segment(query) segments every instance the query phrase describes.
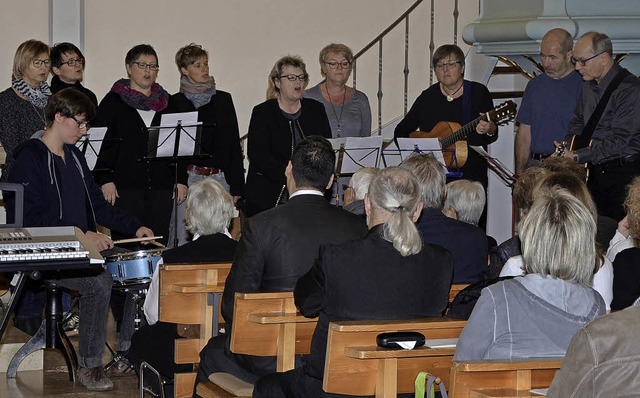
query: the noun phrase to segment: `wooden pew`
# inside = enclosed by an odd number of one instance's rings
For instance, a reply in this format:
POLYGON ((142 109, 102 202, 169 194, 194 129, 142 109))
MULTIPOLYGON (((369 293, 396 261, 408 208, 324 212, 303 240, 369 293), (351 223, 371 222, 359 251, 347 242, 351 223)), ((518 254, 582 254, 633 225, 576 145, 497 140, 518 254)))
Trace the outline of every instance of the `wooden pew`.
MULTIPOLYGON (((165 264, 161 265, 159 276, 159 321, 181 324, 199 325, 199 338, 177 339, 174 354, 175 362, 179 364, 195 364, 199 362, 199 352, 213 335, 217 335, 217 326, 222 320, 219 308, 225 281, 231 267, 231 263, 205 263, 201 264, 165 264)), ((176 397, 188 397, 192 396, 196 375, 195 371, 187 373, 178 373, 174 375, 174 392, 176 397)))
MULTIPOLYGON (((277 293, 235 293, 234 311, 230 342, 231 351, 237 354, 260 356, 275 356, 277 360, 277 372, 283 372, 294 368, 296 354, 309 354, 311 340, 318 318, 307 318, 301 315, 296 309, 292 292, 279 292, 277 293)), ((227 374, 216 374, 211 377, 212 381, 198 384, 197 391, 198 395, 204 398, 224 398, 240 396, 249 396, 230 393, 225 390, 242 389, 245 393, 249 393, 250 388, 247 384, 227 374)))
POLYGON ((401 321, 348 321, 331 323, 329 329, 323 386, 325 392, 357 396, 396 397, 397 393, 409 393, 414 391, 414 381, 420 371, 428 371, 442 378, 446 385, 455 348, 443 348, 433 349, 424 347, 412 350, 395 350, 378 348, 376 344, 376 336, 383 332, 406 331, 416 331, 422 333, 429 340, 436 339, 457 338, 467 322, 463 320, 456 320, 444 317, 435 317, 401 321))
POLYGON ((449 387, 451 396, 458 398, 517 397, 535 397, 528 391, 533 388, 549 388, 556 371, 561 367, 562 358, 555 358, 536 358, 514 359, 509 361, 501 360, 457 361, 452 364, 449 387))
POLYGON ((452 284, 450 288, 449 295, 449 303, 451 303, 459 292, 471 284, 452 284))

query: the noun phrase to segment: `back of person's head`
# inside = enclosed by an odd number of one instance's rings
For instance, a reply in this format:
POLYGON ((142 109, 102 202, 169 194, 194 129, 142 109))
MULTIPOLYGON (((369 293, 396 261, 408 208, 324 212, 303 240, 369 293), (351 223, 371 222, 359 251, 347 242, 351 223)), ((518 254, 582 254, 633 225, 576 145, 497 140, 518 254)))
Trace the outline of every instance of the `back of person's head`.
POLYGON ((524 269, 527 274, 537 273, 543 276, 547 275, 591 287, 596 259, 596 248, 595 243, 596 223, 589 209, 579 200, 564 189, 556 187, 536 196, 534 203, 527 216, 523 221, 520 233, 524 269))
POLYGON ((477 226, 485 205, 486 199, 484 187, 478 182, 467 180, 458 180, 447 183, 446 196, 444 206, 444 210, 451 209, 456 213, 458 220, 477 226))
POLYGON ((354 173, 349 182, 349 186, 354 190, 356 200, 363 200, 365 196, 369 189, 370 184, 375 175, 377 175, 380 170, 374 167, 364 167, 354 173))
POLYGON ((227 229, 234 213, 234 208, 233 199, 220 183, 210 178, 206 178, 190 186, 187 193, 185 216, 186 222, 186 227, 191 233, 201 235, 211 235, 217 233, 224 233, 227 229))
POLYGON ((314 188, 324 193, 334 171, 336 156, 331 144, 328 140, 320 136, 308 136, 297 144, 294 149, 291 159, 292 171, 292 175, 297 188, 314 188))
POLYGON ((280 79, 284 68, 288 66, 301 69, 306 78, 303 83, 303 90, 305 89, 309 81, 305 63, 299 55, 286 55, 288 56, 281 57, 274 65, 268 76, 268 85, 266 97, 268 99, 278 98, 280 90, 276 85, 276 79, 280 79))
POLYGON ((383 226, 383 235, 385 239, 393 243, 394 247, 402 256, 406 256, 419 253, 422 248, 422 239, 412 219, 418 209, 421 202, 421 190, 419 182, 411 172, 399 167, 390 167, 380 171, 372 180, 369 188, 368 197, 373 212, 382 211, 391 214, 383 226))
POLYGON ((568 173, 574 175, 583 181, 586 181, 587 171, 584 165, 577 163, 571 159, 566 157, 555 156, 551 156, 546 158, 541 161, 540 166, 551 172, 557 172, 568 173))
POLYGON ((437 160, 433 154, 429 153, 413 153, 403 161, 400 167, 404 168, 412 172, 417 178, 421 186, 423 202, 425 207, 442 210, 444 203, 446 179, 446 174, 445 167, 437 160))
POLYGON ((515 205, 518 208, 522 215, 526 215, 533 203, 535 188, 543 177, 550 173, 548 170, 541 167, 529 167, 519 176, 514 185, 513 192, 513 197, 515 205))
POLYGON ((24 72, 30 63, 37 59, 40 55, 45 54, 49 55, 50 50, 48 45, 41 41, 33 39, 24 42, 19 45, 14 56, 12 75, 12 79, 22 79, 24 72))
POLYGON ((77 46, 71 43, 67 42, 61 42, 63 43, 58 43, 53 46, 50 51, 50 55, 51 63, 52 67, 61 68, 63 61, 62 54, 68 54, 75 53, 78 59, 84 60, 84 56, 80 50, 77 46))
POLYGON ((69 118, 73 118, 82 114, 87 122, 91 120, 96 116, 96 108, 89 98, 84 94, 74 88, 65 88, 52 96, 49 100, 45 108, 45 126, 50 127, 54 124, 55 116, 58 112, 62 116, 69 118))
POLYGON ((628 192, 624 204, 627 214, 627 222, 630 236, 633 240, 635 246, 640 246, 640 177, 635 177, 628 187, 628 192))
POLYGON ((584 180, 580 178, 575 174, 568 172, 553 172, 542 177, 538 184, 534 190, 534 202, 535 200, 535 196, 542 194, 549 190, 556 188, 562 188, 575 197, 582 203, 585 205, 595 219, 597 220, 597 207, 584 180))

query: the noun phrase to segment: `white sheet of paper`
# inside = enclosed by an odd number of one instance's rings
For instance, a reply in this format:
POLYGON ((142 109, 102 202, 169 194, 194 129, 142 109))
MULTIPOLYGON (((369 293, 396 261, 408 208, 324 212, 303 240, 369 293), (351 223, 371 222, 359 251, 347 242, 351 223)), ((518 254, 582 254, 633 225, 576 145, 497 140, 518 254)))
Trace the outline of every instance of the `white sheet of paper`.
POLYGON ((458 338, 450 338, 448 339, 427 339, 425 342, 425 346, 431 348, 455 348, 457 344, 458 340, 458 338))
POLYGON ((373 136, 369 137, 346 137, 342 162, 342 167, 338 172, 342 174, 352 174, 364 167, 378 167, 382 144, 383 137, 379 136, 373 136))
POLYGON ((178 123, 183 127, 180 135, 178 156, 189 156, 194 154, 197 128, 198 122, 198 111, 193 112, 175 113, 162 115, 158 137, 158 142, 157 157, 172 157, 174 153, 176 127, 178 123))
POLYGON ((397 342, 398 346, 399 344, 401 348, 408 350, 410 350, 414 348, 416 344, 416 341, 404 341, 400 342, 397 342))
POLYGON ((97 162, 97 157, 99 153, 105 136, 107 131, 107 127, 91 127, 85 137, 76 143, 76 145, 82 152, 82 148, 86 140, 88 144, 86 151, 84 155, 88 165, 89 169, 93 170, 97 162))
POLYGON ((402 160, 409 156, 413 152, 431 152, 441 164, 445 165, 443 154, 440 142, 437 138, 404 138, 397 138, 399 152, 402 160))

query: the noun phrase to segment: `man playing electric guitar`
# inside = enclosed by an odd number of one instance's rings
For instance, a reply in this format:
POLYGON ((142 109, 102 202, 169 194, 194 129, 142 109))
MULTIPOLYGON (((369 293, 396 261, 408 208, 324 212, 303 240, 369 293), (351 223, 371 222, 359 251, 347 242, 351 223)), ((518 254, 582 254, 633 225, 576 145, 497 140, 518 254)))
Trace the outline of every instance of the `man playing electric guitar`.
MULTIPOLYGON (((588 186, 597 205, 599 214, 613 218, 619 221, 625 216, 623 205, 626 194, 626 187, 634 177, 640 174, 640 80, 614 62, 611 40, 605 34, 594 32, 587 32, 576 43, 572 60, 584 81, 581 94, 573 117, 570 123, 565 143, 574 142, 572 147, 558 152, 562 156, 569 157, 580 163, 589 163, 593 166, 589 177, 588 186)), ((557 148, 562 148, 562 144, 555 142, 557 148)))

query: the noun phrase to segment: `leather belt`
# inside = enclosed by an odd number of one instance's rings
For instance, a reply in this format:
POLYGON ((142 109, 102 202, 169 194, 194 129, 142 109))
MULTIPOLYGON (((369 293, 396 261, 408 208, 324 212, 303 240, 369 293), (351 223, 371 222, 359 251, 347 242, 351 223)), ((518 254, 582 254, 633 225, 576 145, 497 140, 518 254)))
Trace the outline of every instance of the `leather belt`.
POLYGON ((640 153, 635 155, 631 155, 615 159, 598 164, 596 166, 601 168, 605 170, 614 167, 622 167, 636 163, 640 161, 640 153))
POLYGON ((540 161, 552 155, 548 154, 534 153, 532 151, 531 156, 532 159, 540 161))
POLYGON ((203 167, 191 164, 187 166, 187 171, 201 176, 209 176, 221 173, 223 171, 217 168, 203 167))

